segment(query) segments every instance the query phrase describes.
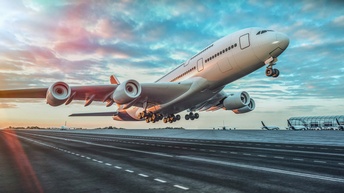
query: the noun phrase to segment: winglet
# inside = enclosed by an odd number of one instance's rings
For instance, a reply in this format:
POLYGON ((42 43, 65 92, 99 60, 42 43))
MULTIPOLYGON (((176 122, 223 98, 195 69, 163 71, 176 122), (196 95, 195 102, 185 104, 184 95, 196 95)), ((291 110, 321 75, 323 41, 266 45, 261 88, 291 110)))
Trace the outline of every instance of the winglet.
POLYGON ((110 82, 111 84, 115 84, 119 85, 120 83, 118 79, 113 75, 111 75, 110 78, 110 82))

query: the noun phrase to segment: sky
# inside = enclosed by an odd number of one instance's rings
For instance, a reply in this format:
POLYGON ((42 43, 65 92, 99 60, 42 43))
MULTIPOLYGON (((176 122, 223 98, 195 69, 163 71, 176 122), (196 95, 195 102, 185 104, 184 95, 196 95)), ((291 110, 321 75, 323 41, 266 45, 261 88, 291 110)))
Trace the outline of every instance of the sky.
POLYGON ((45 99, 0 99, 0 127, 17 126, 60 127, 66 123, 70 127, 92 128, 110 126, 129 128, 155 128, 168 126, 198 129, 226 126, 239 129, 255 129, 261 127, 260 122, 285 128, 287 119, 294 116, 344 115, 344 3, 340 1, 326 1, 316 0, 302 1, 296 0, 286 1, 253 0, 243 1, 197 1, 185 0, 181 1, 83 0, 13 0, 0 2, 0 89, 10 89, 38 87, 48 87, 56 81, 63 81, 71 85, 109 84, 110 75, 115 74, 120 80, 134 79, 140 82, 153 82, 218 39, 243 28, 252 27, 262 27, 285 33, 290 39, 289 48, 279 57, 276 67, 282 72, 277 79, 266 77, 264 67, 226 86, 225 92, 247 91, 256 103, 256 109, 249 113, 237 115, 230 111, 202 112, 199 119, 194 121, 180 121, 173 124, 134 122, 123 122, 113 121, 111 117, 67 117, 72 113, 115 111, 115 106, 107 108, 102 102, 93 102, 89 107, 84 107, 82 102, 75 101, 66 106, 52 107, 45 103, 45 99))

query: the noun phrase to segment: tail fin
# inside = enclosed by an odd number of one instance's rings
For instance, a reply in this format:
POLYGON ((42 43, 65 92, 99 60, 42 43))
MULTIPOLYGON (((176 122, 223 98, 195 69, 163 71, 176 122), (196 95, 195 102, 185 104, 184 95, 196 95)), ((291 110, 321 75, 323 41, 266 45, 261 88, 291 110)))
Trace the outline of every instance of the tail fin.
POLYGON ((336 117, 336 121, 338 125, 340 125, 339 121, 336 117))
POLYGON ((288 126, 292 126, 288 118, 287 123, 288 121, 288 126))
POLYGON ((265 127, 266 127, 263 121, 261 121, 261 122, 264 128, 265 127))
POLYGON ((111 75, 110 78, 110 82, 111 84, 115 84, 119 85, 120 83, 118 79, 113 75, 111 75))

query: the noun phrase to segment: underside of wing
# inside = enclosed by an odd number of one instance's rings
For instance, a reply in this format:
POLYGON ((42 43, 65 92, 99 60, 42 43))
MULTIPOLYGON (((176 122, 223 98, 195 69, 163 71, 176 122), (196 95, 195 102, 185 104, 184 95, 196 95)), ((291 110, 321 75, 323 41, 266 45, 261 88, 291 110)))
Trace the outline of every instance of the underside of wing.
POLYGON ((117 114, 117 112, 96 112, 92 113, 76 113, 69 115, 70 117, 83 116, 116 116, 117 114))
POLYGON ((156 105, 168 103, 184 93, 190 89, 190 84, 186 84, 170 82, 165 82, 167 83, 146 83, 142 84, 142 92, 140 96, 139 100, 137 100, 133 106, 142 107, 143 107, 146 102, 148 107, 156 105))

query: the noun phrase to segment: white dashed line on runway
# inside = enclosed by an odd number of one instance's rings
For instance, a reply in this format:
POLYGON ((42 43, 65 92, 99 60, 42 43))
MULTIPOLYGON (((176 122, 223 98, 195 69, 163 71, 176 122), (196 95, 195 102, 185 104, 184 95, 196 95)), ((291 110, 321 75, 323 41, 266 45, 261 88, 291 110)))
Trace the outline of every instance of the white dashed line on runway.
POLYGON ((299 161, 304 161, 304 159, 297 158, 293 158, 292 160, 299 161))
POLYGON ((265 155, 256 155, 259 157, 268 157, 265 155))
POLYGON ((312 162, 319 163, 328 163, 326 161, 316 160, 315 160, 312 162))
POLYGON ((178 185, 174 185, 174 187, 179 188, 185 190, 189 190, 189 188, 182 186, 178 185))
POLYGON ((156 178, 154 180, 161 183, 166 183, 166 181, 156 178))
POLYGON ((148 177, 150 176, 143 174, 138 174, 139 176, 147 178, 148 177))

